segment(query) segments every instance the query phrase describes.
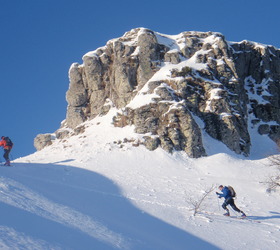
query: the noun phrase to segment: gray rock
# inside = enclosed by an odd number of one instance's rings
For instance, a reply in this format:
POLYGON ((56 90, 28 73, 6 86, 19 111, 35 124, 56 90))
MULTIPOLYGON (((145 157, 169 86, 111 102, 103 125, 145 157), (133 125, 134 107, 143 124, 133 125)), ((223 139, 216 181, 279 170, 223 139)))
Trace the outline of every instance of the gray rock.
POLYGON ((157 137, 153 137, 145 136, 144 139, 145 139, 144 144, 148 150, 152 151, 158 148, 160 144, 160 139, 157 137))
POLYGON ((51 134, 39 134, 35 137, 34 142, 34 146, 38 151, 43 149, 43 148, 52 144, 52 138, 51 134))
MULTIPOLYGON (((222 34, 211 32, 184 32, 174 38, 160 34, 144 28, 138 28, 125 33, 122 37, 109 41, 105 46, 87 54, 83 58, 83 65, 73 64, 69 71, 70 84, 66 96, 68 104, 66 117, 66 121, 62 127, 75 129, 82 123, 99 115, 105 115, 113 105, 123 111, 117 114, 113 120, 114 126, 123 127, 129 125, 135 125, 135 132, 143 135, 144 144, 149 150, 153 150, 160 146, 168 152, 179 150, 185 151, 190 157, 200 157, 206 155, 202 137, 202 130, 209 134, 213 138, 222 142, 230 149, 238 154, 249 155, 251 146, 249 127, 256 128, 260 134, 267 136, 277 143, 280 137, 278 125, 270 126, 270 122, 280 123, 280 50, 270 46, 266 46, 251 42, 228 43, 222 34), (142 106, 132 109, 128 105, 140 91, 142 95, 152 94, 151 102, 142 106), (152 77, 165 65, 169 65, 170 71, 165 77, 159 80, 152 77), (193 63, 202 67, 192 67, 193 63), (201 120, 199 125, 196 120, 201 120), (190 58, 191 64, 187 63, 190 58), (108 99, 111 104, 107 104, 108 99)), ((59 133, 59 138, 70 135, 67 133, 59 133)))

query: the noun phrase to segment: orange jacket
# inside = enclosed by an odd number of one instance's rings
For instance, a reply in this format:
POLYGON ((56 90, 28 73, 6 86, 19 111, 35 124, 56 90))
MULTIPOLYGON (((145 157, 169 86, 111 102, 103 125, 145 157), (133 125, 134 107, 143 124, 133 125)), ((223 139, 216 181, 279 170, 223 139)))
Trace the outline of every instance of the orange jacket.
POLYGON ((0 143, 0 148, 1 146, 5 149, 10 149, 13 147, 6 145, 6 141, 5 140, 1 140, 0 143))

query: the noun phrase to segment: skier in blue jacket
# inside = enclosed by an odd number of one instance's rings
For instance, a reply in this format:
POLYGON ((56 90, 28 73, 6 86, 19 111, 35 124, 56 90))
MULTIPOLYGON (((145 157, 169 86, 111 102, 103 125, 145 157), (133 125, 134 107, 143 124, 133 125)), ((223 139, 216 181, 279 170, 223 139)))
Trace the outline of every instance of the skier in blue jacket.
POLYGON ((228 187, 221 185, 220 184, 219 189, 222 193, 220 193, 216 192, 216 193, 218 196, 218 198, 220 198, 224 197, 224 203, 222 204, 222 208, 227 211, 224 215, 226 216, 230 216, 229 209, 228 210, 227 205, 229 205, 236 211, 241 214, 242 217, 246 217, 245 213, 235 206, 234 200, 228 187))

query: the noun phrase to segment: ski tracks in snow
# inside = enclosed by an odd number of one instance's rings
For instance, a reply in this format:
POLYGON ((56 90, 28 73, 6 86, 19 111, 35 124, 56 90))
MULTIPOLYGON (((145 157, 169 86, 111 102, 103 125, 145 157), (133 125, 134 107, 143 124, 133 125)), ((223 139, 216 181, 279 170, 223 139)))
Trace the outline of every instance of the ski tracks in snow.
MULTIPOLYGON (((110 230, 99 222, 94 220, 90 217, 68 207, 53 202, 15 181, 11 179, 0 177, 0 201, 9 205, 29 212, 36 215, 47 219, 79 230, 96 239, 114 247, 114 248, 125 249, 129 248, 127 241, 119 234, 110 230)), ((16 234, 16 232, 12 232, 12 229, 0 227, 0 236, 3 234, 16 234)), ((0 246, 6 243, 0 242, 0 246)), ((24 237, 20 237, 21 242, 24 237)), ((27 241, 32 239, 27 237, 27 241)))

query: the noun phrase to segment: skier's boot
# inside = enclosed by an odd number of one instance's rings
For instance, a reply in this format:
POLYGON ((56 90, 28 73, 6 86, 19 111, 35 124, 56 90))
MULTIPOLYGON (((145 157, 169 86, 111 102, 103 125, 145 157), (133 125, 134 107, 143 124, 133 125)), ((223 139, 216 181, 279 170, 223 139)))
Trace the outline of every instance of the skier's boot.
POLYGON ((226 216, 230 216, 230 213, 228 212, 227 211, 226 213, 222 215, 226 216))
POLYGON ((10 161, 8 159, 4 165, 5 166, 10 166, 10 161))
POLYGON ((246 214, 245 213, 241 211, 241 216, 242 218, 246 218, 246 214))

